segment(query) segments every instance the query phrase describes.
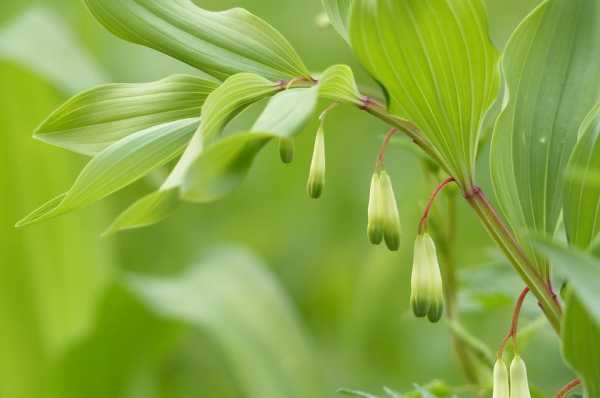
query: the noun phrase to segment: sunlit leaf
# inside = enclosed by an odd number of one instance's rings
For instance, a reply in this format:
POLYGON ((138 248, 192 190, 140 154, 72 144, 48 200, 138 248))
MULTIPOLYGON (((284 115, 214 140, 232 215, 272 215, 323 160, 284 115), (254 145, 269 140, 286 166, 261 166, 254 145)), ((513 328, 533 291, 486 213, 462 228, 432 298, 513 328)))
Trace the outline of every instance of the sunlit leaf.
POLYGON ((97 19, 114 34, 128 41, 150 47, 191 65, 215 77, 222 79, 240 72, 253 72, 273 80, 298 77, 309 77, 309 73, 294 49, 280 33, 264 21, 243 9, 237 8, 219 12, 208 11, 198 7, 190 0, 167 1, 163 0, 86 0, 86 4, 97 19))
POLYGON ((510 39, 502 61, 507 87, 508 101, 496 124, 493 137, 491 161, 492 178, 499 205, 515 231, 525 228, 549 234, 554 234, 562 210, 564 186, 563 174, 583 120, 600 96, 600 42, 597 38, 600 19, 600 10, 596 0, 547 0, 523 21, 510 39))
POLYGON ((219 199, 232 191, 242 182, 249 170, 256 156, 264 146, 274 138, 290 138, 302 128, 314 111, 317 101, 317 93, 316 88, 294 90, 282 93, 272 99, 254 125, 251 132, 237 133, 227 137, 207 148, 189 167, 182 188, 182 197, 186 200, 200 203, 213 201, 219 199))
POLYGON ((323 5, 331 24, 334 28, 342 37, 346 42, 350 42, 348 30, 350 9, 352 4, 352 0, 322 0, 323 5))
POLYGON ((151 171, 167 163, 182 152, 198 125, 198 118, 186 119, 150 128, 128 136, 105 149, 93 158, 83 170, 70 190, 46 204, 19 222, 18 227, 38 222, 86 206, 107 196, 138 180, 151 171))
POLYGON ((359 91, 351 68, 346 65, 335 65, 330 67, 320 76, 319 89, 319 96, 324 98, 343 103, 347 103, 357 105, 361 105, 361 99, 362 97, 359 91))
POLYGON ((485 8, 480 0, 432 0, 428 1, 416 0, 386 1, 354 0, 351 13, 350 32, 352 46, 367 69, 386 89, 390 96, 392 112, 413 122, 422 130, 423 134, 443 159, 445 168, 466 187, 473 183, 474 169, 482 123, 486 113, 496 98, 499 85, 499 75, 497 65, 498 54, 489 40, 485 8))
POLYGON ((289 300, 273 278, 265 270, 265 266, 244 251, 231 250, 215 252, 177 279, 160 279, 137 276, 129 277, 130 288, 152 309, 162 316, 187 323, 208 332, 219 344, 245 395, 252 398, 300 398, 325 396, 319 377, 318 366, 299 324, 298 317, 289 300))
POLYGON ((580 133, 581 137, 574 150, 567 166, 564 201, 564 221, 568 239, 571 244, 584 249, 588 247, 598 234, 600 230, 600 185, 591 180, 600 172, 600 101, 588 116, 582 125, 580 133))
POLYGON ((133 84, 111 84, 91 89, 72 98, 50 115, 38 129, 35 136, 42 141, 81 153, 92 155, 104 149, 111 144, 132 133, 154 126, 172 121, 200 116, 202 107, 207 96, 218 87, 217 83, 196 77, 184 75, 176 75, 153 83, 133 84))

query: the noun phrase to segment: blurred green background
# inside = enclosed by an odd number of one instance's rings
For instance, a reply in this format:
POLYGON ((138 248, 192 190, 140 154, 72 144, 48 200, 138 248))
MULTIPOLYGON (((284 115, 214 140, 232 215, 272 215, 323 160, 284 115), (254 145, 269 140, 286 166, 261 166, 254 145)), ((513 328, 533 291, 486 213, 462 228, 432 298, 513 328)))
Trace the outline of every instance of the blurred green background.
MULTIPOLYGON (((23 230, 12 228, 16 221, 45 200, 67 189, 86 159, 32 140, 32 131, 50 111, 75 92, 103 82, 145 82, 179 72, 198 73, 165 56, 114 38, 96 23, 79 0, 5 0, 0 3, 0 377, 0 398, 141 397, 204 397, 219 398, 334 397, 339 386, 379 392, 384 385, 403 392, 438 379, 456 387, 467 384, 452 349, 448 326, 414 319, 408 309, 412 243, 420 211, 435 183, 424 176, 419 159, 401 144, 393 145, 387 161, 399 202, 404 232, 401 252, 393 253, 369 245, 365 235, 368 192, 372 166, 386 126, 351 108, 333 111, 327 122, 328 182, 324 197, 318 201, 308 199, 305 188, 316 120, 299 136, 294 164, 282 165, 275 146, 264 152, 241 188, 225 200, 208 206, 185 206, 163 224, 102 240, 99 235, 117 213, 154 185, 150 178, 90 209, 23 230)), ((458 208, 458 230, 455 250, 461 283, 460 306, 465 325, 494 350, 508 327, 513 298, 523 285, 502 260, 468 208, 461 203, 458 208)), ((290 40, 313 71, 338 63, 350 64, 365 87, 372 84, 335 31, 318 26, 320 0, 203 0, 198 3, 215 10, 241 5, 270 22, 290 40)), ((557 339, 538 321, 524 354, 530 368, 532 382, 548 396, 569 377, 560 360, 557 339)), ((535 0, 487 0, 493 39, 500 49, 520 19, 539 2, 535 0)), ((235 126, 250 126, 252 110, 234 121, 235 126)), ((538 314, 534 303, 528 303, 527 320, 534 320, 538 314)), ((482 156, 481 177, 487 177, 486 156, 482 156)))

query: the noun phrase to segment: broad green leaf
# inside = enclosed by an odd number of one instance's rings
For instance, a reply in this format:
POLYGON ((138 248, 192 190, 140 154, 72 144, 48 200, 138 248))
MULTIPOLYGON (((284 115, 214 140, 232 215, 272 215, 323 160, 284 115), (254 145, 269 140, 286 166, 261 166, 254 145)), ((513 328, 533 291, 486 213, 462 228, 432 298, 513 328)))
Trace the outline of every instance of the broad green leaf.
POLYGON ((300 398, 325 396, 319 375, 318 365, 300 325, 298 317, 289 300, 274 279, 265 271, 266 266, 244 251, 236 250, 222 250, 213 253, 180 277, 172 279, 163 279, 135 276, 129 277, 129 287, 152 309, 165 318, 181 321, 199 328, 208 333, 218 342, 244 395, 253 398, 300 398))
POLYGON ((155 49, 193 66, 219 79, 223 79, 240 72, 253 72, 273 80, 300 77, 309 77, 309 73, 299 56, 285 38, 276 30, 264 21, 243 9, 237 8, 219 12, 208 11, 198 7, 190 0, 85 0, 87 5, 96 18, 112 33, 128 41, 155 49))
POLYGON ((347 103, 357 105, 361 105, 362 96, 359 91, 351 68, 346 65, 335 65, 330 67, 321 75, 319 83, 319 96, 322 98, 328 99, 342 103, 347 103))
POLYGON ((6 60, 14 61, 34 72, 63 92, 71 93, 108 81, 107 76, 80 44, 74 34, 69 30, 67 22, 56 13, 48 7, 35 7, 29 9, 22 15, 0 30, 0 57, 6 60))
POLYGON ((350 42, 348 31, 350 8, 351 10, 352 0, 322 0, 323 6, 327 14, 331 24, 334 28, 342 37, 346 42, 350 42))
POLYGON ((161 125, 144 130, 126 137, 105 149, 93 158, 79 175, 72 188, 64 194, 50 201, 18 223, 19 227, 45 220, 91 204, 119 190, 141 178, 151 171, 167 163, 182 152, 198 125, 198 118, 186 119, 161 125))
POLYGON ((497 66, 498 54, 489 40, 485 8, 480 0, 406 0, 390 1, 354 0, 351 13, 350 32, 352 46, 365 67, 385 88, 389 94, 391 110, 394 114, 414 122, 444 161, 444 167, 467 188, 474 183, 474 169, 482 123, 487 111, 496 99, 499 86, 499 75, 497 66))
POLYGON ((313 113, 317 103, 317 93, 316 88, 294 90, 282 93, 272 99, 249 132, 236 133, 221 140, 206 149, 189 167, 182 188, 182 197, 186 200, 199 203, 210 202, 221 198, 229 193, 241 183, 247 174, 256 156, 264 146, 274 138, 290 138, 301 129, 313 113))
POLYGON ((570 243, 583 249, 587 248, 595 238, 600 230, 600 185, 593 181, 594 176, 600 174, 600 101, 590 113, 583 123, 580 132, 581 137, 574 150, 567 165, 564 201, 564 220, 567 236, 570 243))
POLYGON ((600 42, 599 38, 600 8, 596 0, 547 0, 525 19, 513 34, 508 44, 502 61, 502 65, 507 87, 507 103, 498 119, 494 130, 491 159, 492 178, 499 205, 512 227, 517 231, 525 228, 552 235, 556 230, 563 204, 564 181, 563 174, 573 148, 577 140, 580 127, 588 112, 600 97, 600 42))
POLYGON ((566 359, 580 375, 583 381, 586 392, 586 396, 590 398, 596 398, 600 397, 600 323, 589 315, 589 311, 582 305, 580 301, 575 295, 571 295, 568 301, 562 328, 563 354, 566 359))
POLYGON ((208 95, 218 87, 217 83, 193 76, 183 75, 176 75, 156 82, 139 84, 110 84, 94 88, 77 95, 69 100, 49 116, 36 131, 35 137, 45 142, 81 153, 91 155, 98 153, 115 142, 130 134, 158 125, 182 119, 197 117, 201 114, 202 106, 208 95))

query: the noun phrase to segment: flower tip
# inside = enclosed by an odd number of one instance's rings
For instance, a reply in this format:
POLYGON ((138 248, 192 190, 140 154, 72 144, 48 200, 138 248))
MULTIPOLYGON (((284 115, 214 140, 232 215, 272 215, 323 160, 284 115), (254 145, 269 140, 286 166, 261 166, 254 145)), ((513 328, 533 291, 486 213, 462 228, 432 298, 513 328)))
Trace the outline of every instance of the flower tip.
POLYGON ((288 164, 293 162, 295 149, 294 146, 294 141, 286 138, 282 138, 279 143, 279 147, 280 157, 283 163, 288 164))
POLYGON ((513 359, 510 366, 510 398, 531 398, 528 382, 527 372, 525 363, 519 355, 516 355, 513 359))
POLYGON ((443 315, 444 309, 444 304, 442 300, 435 300, 435 301, 430 307, 427 313, 428 320, 432 323, 436 323, 440 321, 443 315))

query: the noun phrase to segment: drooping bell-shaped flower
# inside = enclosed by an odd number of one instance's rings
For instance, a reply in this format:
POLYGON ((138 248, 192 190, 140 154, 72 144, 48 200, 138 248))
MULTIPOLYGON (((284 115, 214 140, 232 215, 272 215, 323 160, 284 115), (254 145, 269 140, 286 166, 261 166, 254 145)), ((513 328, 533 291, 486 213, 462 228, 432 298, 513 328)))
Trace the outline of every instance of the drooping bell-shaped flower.
POLYGON ((324 131, 322 126, 320 126, 316 135, 313 153, 307 186, 307 190, 310 197, 316 199, 321 196, 325 183, 325 172, 326 168, 325 153, 325 146, 324 131))
POLYGON ((411 305, 416 316, 421 317, 427 316, 431 322, 435 322, 440 321, 444 308, 443 285, 435 245, 429 234, 425 232, 418 235, 415 242, 413 258, 413 264, 411 280, 411 305))
POLYGON ((508 370, 505 363, 502 359, 498 359, 494 365, 493 374, 493 398, 509 398, 509 377, 508 370))
POLYGON ((520 356, 516 355, 513 359, 511 363, 510 370, 510 398, 531 398, 528 382, 527 373, 526 367, 524 362, 520 356))
POLYGON ((400 236, 401 230, 399 214, 396 200, 391 180, 388 174, 385 170, 380 170, 380 183, 381 205, 382 213, 383 231, 384 239, 389 250, 396 251, 400 248, 400 236))
POLYGON ((279 145, 280 157, 282 162, 288 164, 292 162, 294 158, 294 140, 287 138, 283 138, 279 140, 279 145))
POLYGON ((370 191, 368 210, 368 218, 367 233, 369 240, 372 244, 377 245, 383 241, 384 229, 384 220, 383 222, 384 212, 381 192, 380 175, 380 171, 375 171, 372 177, 370 191))

